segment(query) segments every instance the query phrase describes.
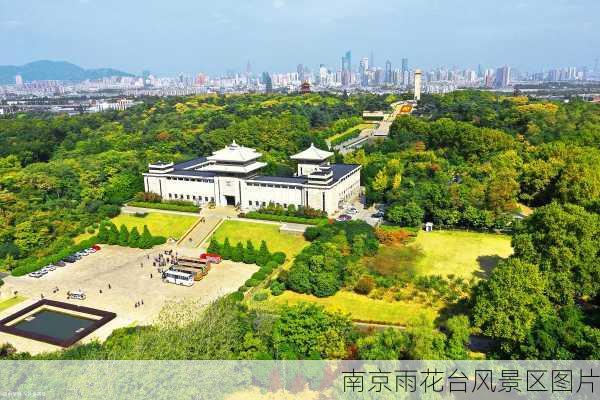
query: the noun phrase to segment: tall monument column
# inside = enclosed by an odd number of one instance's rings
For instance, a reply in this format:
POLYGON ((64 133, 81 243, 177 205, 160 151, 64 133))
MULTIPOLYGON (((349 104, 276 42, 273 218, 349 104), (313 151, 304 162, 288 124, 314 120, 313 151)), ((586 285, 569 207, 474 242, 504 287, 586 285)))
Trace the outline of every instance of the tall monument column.
POLYGON ((422 73, 420 69, 416 69, 415 71, 414 78, 414 100, 419 101, 421 97, 421 85, 422 73))

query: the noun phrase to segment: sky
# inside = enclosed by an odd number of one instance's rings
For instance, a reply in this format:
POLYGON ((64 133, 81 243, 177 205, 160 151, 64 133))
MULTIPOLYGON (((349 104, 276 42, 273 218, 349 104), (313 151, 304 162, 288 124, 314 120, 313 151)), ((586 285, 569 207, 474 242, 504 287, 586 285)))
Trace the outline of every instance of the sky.
POLYGON ((249 60, 254 73, 294 71, 299 62, 314 69, 321 63, 333 70, 339 70, 341 55, 351 49, 353 66, 373 52, 376 66, 382 66, 389 59, 395 69, 404 57, 409 58, 409 67, 426 69, 440 66, 476 69, 478 64, 491 68, 507 64, 522 70, 537 71, 543 68, 593 65, 596 58, 600 58, 600 0, 306 0, 80 0, 0 0, 0 65, 18 65, 41 59, 69 61, 86 68, 111 67, 138 74, 144 69, 160 75, 203 72, 214 74, 228 70, 243 71, 249 60))

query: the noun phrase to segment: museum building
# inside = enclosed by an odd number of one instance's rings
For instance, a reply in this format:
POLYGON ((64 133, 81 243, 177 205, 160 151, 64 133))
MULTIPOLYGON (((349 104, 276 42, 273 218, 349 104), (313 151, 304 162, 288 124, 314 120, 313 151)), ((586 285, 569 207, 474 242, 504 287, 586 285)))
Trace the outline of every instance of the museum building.
POLYGON ((149 171, 143 174, 145 191, 159 194, 163 200, 182 200, 191 201, 200 206, 212 202, 217 206, 240 206, 242 210, 255 210, 267 205, 271 202, 285 207, 292 204, 296 206, 306 206, 333 214, 339 210, 346 203, 356 199, 360 193, 360 165, 346 164, 330 164, 329 160, 333 153, 316 148, 313 144, 307 149, 290 157, 298 163, 295 175, 289 177, 260 175, 260 169, 267 165, 259 160, 262 154, 253 149, 239 145, 234 142, 222 149, 215 151, 211 156, 198 158, 177 164, 157 162, 149 165, 149 171))

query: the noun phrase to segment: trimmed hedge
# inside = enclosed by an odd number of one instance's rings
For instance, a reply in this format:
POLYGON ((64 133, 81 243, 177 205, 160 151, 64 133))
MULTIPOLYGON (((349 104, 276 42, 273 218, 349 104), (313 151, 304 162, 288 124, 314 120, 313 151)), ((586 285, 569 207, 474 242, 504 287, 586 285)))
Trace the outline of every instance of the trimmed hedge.
POLYGON ((280 222, 286 222, 303 224, 314 225, 321 225, 329 223, 327 218, 311 218, 292 216, 280 215, 268 214, 252 211, 247 213, 243 213, 239 215, 240 217, 252 219, 264 220, 280 222))
POLYGON ((333 146, 338 145, 344 142, 357 137, 360 135, 361 129, 357 128, 354 129, 346 133, 341 135, 330 141, 330 145, 333 146))
POLYGON ((134 201, 128 203, 129 206, 146 208, 175 211, 186 212, 199 213, 199 207, 190 205, 185 205, 166 203, 160 203, 146 202, 134 201))

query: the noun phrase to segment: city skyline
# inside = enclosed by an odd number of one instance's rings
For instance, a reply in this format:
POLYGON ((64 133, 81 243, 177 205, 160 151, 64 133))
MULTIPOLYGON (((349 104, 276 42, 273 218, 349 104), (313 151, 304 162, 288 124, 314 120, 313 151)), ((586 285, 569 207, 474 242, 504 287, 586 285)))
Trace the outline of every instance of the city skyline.
POLYGON ((352 66, 355 71, 361 58, 375 58, 377 66, 384 68, 388 59, 394 68, 400 67, 403 58, 411 59, 411 67, 430 69, 440 66, 470 68, 509 65, 517 69, 535 71, 546 68, 593 65, 597 55, 593 54, 594 44, 600 42, 600 33, 593 29, 592 16, 600 11, 600 3, 578 0, 549 5, 538 0, 505 2, 501 6, 490 1, 478 2, 463 0, 453 4, 432 0, 414 4, 405 0, 391 4, 380 1, 366 3, 357 1, 331 2, 253 1, 238 5, 227 1, 218 4, 175 0, 166 8, 163 3, 72 0, 49 3, 31 0, 18 3, 0 0, 0 35, 11 38, 11 45, 4 49, 0 64, 20 65, 37 59, 67 60, 87 68, 107 66, 138 74, 147 69, 160 76, 201 71, 214 75, 229 70, 244 71, 247 61, 251 62, 253 72, 294 70, 298 63, 315 70, 322 64, 332 70, 341 69, 341 57, 347 49, 352 51, 352 66), (543 5, 543 18, 538 12, 543 5), (495 28, 489 31, 492 20, 495 28))

